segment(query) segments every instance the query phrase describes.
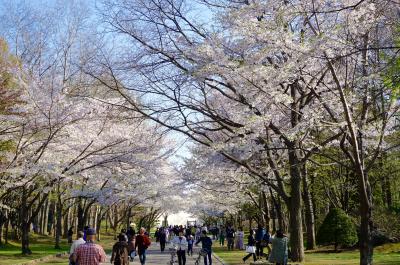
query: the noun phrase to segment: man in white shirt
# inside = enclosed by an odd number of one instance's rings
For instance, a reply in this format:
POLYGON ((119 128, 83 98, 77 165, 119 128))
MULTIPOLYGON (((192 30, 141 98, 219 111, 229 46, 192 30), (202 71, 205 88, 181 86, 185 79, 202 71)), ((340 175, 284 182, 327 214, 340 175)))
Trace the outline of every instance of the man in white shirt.
POLYGON ((78 264, 73 262, 71 258, 77 248, 81 245, 86 243, 84 239, 83 240, 84 233, 82 231, 78 231, 77 235, 78 239, 73 242, 70 249, 70 265, 78 265, 78 264))
POLYGON ((186 265, 186 254, 187 246, 188 244, 186 239, 183 235, 183 231, 179 231, 179 236, 175 236, 171 242, 171 243, 176 250, 177 252, 178 261, 179 265, 186 265))

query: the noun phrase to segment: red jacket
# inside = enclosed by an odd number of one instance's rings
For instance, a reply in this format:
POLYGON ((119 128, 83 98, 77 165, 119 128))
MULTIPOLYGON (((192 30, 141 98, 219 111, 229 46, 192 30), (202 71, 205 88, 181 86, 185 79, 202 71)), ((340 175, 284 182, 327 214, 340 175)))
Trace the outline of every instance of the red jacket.
POLYGON ((136 237, 135 244, 138 250, 138 252, 141 252, 146 249, 150 246, 151 242, 148 236, 144 235, 137 235, 136 237))

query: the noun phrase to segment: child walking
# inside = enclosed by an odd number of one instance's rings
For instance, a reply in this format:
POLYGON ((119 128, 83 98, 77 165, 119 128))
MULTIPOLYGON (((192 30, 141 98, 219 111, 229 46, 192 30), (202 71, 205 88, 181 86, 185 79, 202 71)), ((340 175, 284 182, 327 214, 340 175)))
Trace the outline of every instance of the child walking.
POLYGON ((187 243, 188 241, 188 257, 189 255, 192 256, 193 254, 193 248, 194 240, 193 235, 189 235, 191 236, 188 236, 187 243))

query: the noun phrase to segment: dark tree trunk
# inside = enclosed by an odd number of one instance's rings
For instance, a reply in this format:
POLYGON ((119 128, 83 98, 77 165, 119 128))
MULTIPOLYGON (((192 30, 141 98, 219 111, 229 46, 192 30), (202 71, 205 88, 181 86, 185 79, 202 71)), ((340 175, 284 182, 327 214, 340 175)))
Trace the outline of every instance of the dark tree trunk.
POLYGON ((97 240, 100 241, 101 239, 101 222, 103 218, 103 210, 101 207, 99 211, 97 214, 98 214, 97 218, 96 222, 97 220, 96 226, 97 236, 97 240))
POLYGON ((77 227, 78 225, 78 231, 83 231, 84 229, 85 224, 84 217, 84 210, 82 206, 82 202, 80 198, 77 205, 77 216, 78 222, 77 227))
POLYGON ((7 218, 5 223, 5 227, 4 236, 5 244, 8 244, 8 237, 9 227, 9 223, 10 223, 8 218, 7 218))
POLYGON ((308 186, 306 166, 304 164, 303 170, 303 174, 302 178, 303 184, 303 199, 305 207, 305 220, 307 232, 307 250, 310 250, 315 249, 316 245, 315 234, 315 223, 314 219, 313 206, 308 186))
POLYGON ((4 244, 3 243, 3 239, 2 241, 3 235, 3 221, 1 221, 0 224, 0 245, 4 244))
POLYGON ((272 192, 272 189, 270 189, 271 198, 274 205, 274 207, 277 217, 278 221, 278 225, 279 229, 286 230, 286 227, 282 211, 280 198, 278 196, 276 199, 272 192))
POLYGON ((294 147, 298 145, 293 144, 293 146, 289 146, 288 155, 289 153, 290 175, 290 187, 291 185, 290 198, 288 203, 289 213, 289 223, 290 239, 290 243, 292 254, 292 260, 296 262, 302 262, 304 259, 303 231, 302 224, 302 202, 301 185, 302 179, 300 171, 300 166, 301 168, 299 157, 295 148, 294 147))
POLYGON ((63 238, 67 238, 68 231, 71 225, 70 222, 70 216, 71 208, 69 207, 67 211, 64 215, 63 226, 63 238))
POLYGON ((27 204, 27 192, 25 188, 25 186, 22 191, 21 203, 20 208, 20 219, 21 239, 21 250, 23 255, 28 255, 32 253, 29 247, 29 216, 27 204))
POLYGON ((25 222, 21 224, 21 231, 22 235, 21 240, 22 254, 24 255, 28 255, 32 254, 32 253, 29 247, 29 223, 25 223, 25 222))
POLYGON ((360 182, 360 192, 366 192, 367 198, 364 196, 360 196, 360 218, 361 216, 360 233, 360 265, 372 265, 373 254, 372 235, 373 230, 372 209, 372 199, 370 187, 369 183, 366 179, 366 174, 364 175, 365 183, 365 188, 360 182), (366 191, 362 190, 365 189, 366 191))
POLYGON ((62 195, 58 194, 56 212, 56 219, 55 238, 55 248, 57 249, 61 249, 60 244, 62 232, 62 205, 61 196, 62 195))
POLYGON ((270 219, 270 209, 269 204, 266 193, 263 190, 262 194, 263 204, 263 210, 264 216, 265 226, 266 224, 267 229, 269 229, 271 217, 270 219))
POLYGON ((48 226, 49 212, 50 208, 49 201, 48 198, 45 203, 42 222, 42 234, 48 234, 48 226))

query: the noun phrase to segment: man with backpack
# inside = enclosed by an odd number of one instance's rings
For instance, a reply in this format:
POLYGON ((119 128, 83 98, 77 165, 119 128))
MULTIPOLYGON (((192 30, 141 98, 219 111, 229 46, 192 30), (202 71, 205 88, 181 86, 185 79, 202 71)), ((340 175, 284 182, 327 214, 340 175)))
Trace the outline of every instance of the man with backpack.
POLYGON ((139 235, 136 236, 135 244, 137 249, 137 253, 139 256, 139 258, 141 265, 144 265, 146 261, 146 252, 147 248, 151 245, 151 242, 149 238, 145 233, 146 232, 145 228, 141 227, 139 231, 139 235))
POLYGON ((111 262, 112 263, 114 263, 114 265, 129 265, 129 261, 128 252, 129 254, 128 248, 128 244, 126 241, 126 235, 122 233, 118 236, 118 242, 114 244, 112 251, 111 262))

